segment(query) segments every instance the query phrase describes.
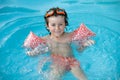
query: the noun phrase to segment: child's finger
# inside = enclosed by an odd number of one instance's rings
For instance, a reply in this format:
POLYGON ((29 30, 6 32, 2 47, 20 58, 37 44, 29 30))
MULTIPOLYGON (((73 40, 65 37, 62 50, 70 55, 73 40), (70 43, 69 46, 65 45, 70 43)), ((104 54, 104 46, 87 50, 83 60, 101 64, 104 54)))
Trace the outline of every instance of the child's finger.
POLYGON ((30 56, 32 56, 32 53, 29 51, 27 51, 26 54, 30 56))
POLYGON ((91 42, 93 45, 95 43, 92 39, 91 42))
POLYGON ((90 40, 88 41, 89 45, 95 44, 94 43, 94 41, 92 40, 90 40))
POLYGON ((83 46, 89 46, 89 43, 87 42, 83 44, 85 45, 83 46))
POLYGON ((90 46, 94 44, 94 41, 93 40, 89 40, 85 42, 84 45, 85 46, 90 46))
POLYGON ((91 46, 92 44, 91 40, 90 42, 89 40, 88 45, 91 46))

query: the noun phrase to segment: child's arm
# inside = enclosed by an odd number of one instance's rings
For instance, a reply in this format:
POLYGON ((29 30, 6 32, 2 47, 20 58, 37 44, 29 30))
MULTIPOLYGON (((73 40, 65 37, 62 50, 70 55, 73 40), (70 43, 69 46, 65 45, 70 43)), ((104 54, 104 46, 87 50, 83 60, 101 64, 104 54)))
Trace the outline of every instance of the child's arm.
POLYGON ((94 40, 89 39, 87 40, 81 44, 81 45, 77 50, 80 52, 82 52, 85 48, 94 44, 95 43, 94 40))
POLYGON ((44 45, 39 45, 39 46, 31 50, 26 52, 27 55, 32 56, 33 56, 44 53, 49 51, 49 50, 48 46, 43 44, 44 45))

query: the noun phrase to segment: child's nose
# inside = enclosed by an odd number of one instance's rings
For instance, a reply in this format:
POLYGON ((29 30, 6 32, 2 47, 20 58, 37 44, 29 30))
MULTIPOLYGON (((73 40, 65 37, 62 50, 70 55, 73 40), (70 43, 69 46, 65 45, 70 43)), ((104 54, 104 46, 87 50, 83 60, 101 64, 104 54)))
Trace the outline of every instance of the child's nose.
POLYGON ((56 29, 59 30, 61 28, 58 26, 56 26, 56 29))

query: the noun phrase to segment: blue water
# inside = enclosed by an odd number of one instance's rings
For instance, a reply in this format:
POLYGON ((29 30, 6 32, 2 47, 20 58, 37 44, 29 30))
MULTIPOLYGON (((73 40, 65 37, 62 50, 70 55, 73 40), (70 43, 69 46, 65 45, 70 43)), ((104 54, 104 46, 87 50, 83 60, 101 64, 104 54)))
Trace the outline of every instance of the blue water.
MULTIPOLYGON (((30 31, 32 31, 36 34, 40 36, 45 36, 43 35, 49 34, 48 33, 45 28, 45 22, 43 16, 48 9, 52 7, 56 7, 57 6, 63 8, 67 11, 69 19, 69 26, 67 26, 67 31, 69 32, 75 30, 81 23, 85 23, 88 27, 96 33, 96 35, 93 39, 95 40, 96 44, 92 46, 87 48, 83 53, 79 53, 75 52, 76 59, 80 61, 82 69, 83 69, 89 80, 120 80, 120 8, 120 0, 67 0, 56 0, 40 1, 31 0, 27 1, 23 0, 0 0, 0 80, 46 80, 42 76, 38 71, 38 65, 39 61, 45 56, 40 55, 42 56, 31 57, 26 55, 24 50, 22 46, 24 40, 30 31)), ((64 76, 63 80, 76 80, 76 78, 70 73, 69 73, 64 76)))

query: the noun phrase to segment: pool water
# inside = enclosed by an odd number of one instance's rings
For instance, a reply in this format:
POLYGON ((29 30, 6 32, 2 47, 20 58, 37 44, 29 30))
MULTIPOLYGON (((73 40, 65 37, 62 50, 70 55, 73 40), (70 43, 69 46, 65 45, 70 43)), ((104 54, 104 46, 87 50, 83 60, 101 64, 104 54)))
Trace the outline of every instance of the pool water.
MULTIPOLYGON (((46 54, 33 57, 27 56, 24 49, 22 45, 23 45, 24 40, 31 30, 32 31, 37 35, 40 36, 44 36, 48 34, 48 33, 45 27, 44 15, 47 10, 52 7, 56 7, 57 6, 63 8, 67 11, 69 19, 69 26, 67 26, 67 31, 70 32, 78 28, 81 23, 82 23, 86 24, 88 28, 89 28, 96 33, 96 36, 92 38, 95 40, 95 45, 93 45, 87 48, 84 52, 80 53, 74 51, 75 56, 80 63, 82 68, 87 76, 89 80, 120 80, 120 26, 120 8, 119 10, 120 1, 118 0, 96 0, 98 1, 92 0, 91 1, 85 0, 59 0, 53 1, 55 0, 45 1, 39 1, 31 0, 27 1, 21 0, 20 1, 14 0, 9 0, 5 1, 1 0, 0 3, 0 80, 45 80, 44 76, 47 75, 44 71, 43 75, 42 76, 39 72, 38 67, 39 61, 41 61, 44 57, 49 56, 46 54)), ((63 78, 63 80, 77 80, 69 71, 63 78)))

